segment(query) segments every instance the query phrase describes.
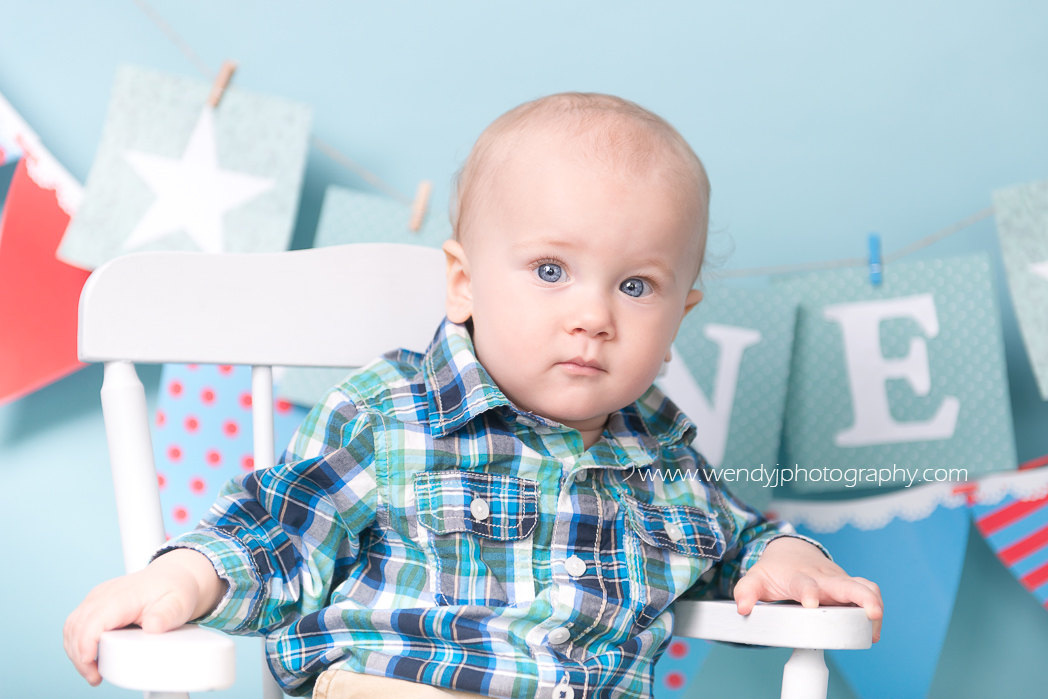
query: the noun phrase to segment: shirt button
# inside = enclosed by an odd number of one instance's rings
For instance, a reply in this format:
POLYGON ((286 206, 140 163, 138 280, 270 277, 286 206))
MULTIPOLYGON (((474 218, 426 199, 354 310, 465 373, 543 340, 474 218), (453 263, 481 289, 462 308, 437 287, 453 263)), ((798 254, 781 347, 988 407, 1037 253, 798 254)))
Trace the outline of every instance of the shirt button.
POLYGON ((490 511, 488 503, 483 498, 474 498, 470 504, 470 514, 477 520, 483 521, 488 518, 490 511))
POLYGON ((665 532, 667 536, 671 541, 676 542, 683 538, 683 531, 676 523, 666 523, 664 526, 665 532))
POLYGON ((558 685, 554 692, 554 697, 557 699, 574 699, 574 691, 572 687, 564 685, 558 685))
POLYGON ((587 566, 585 562, 579 557, 574 555, 565 560, 565 568, 569 575, 576 578, 582 575, 586 572, 587 566))
POLYGON ((575 474, 574 479, 577 483, 582 483, 586 481, 588 475, 588 471, 584 470, 580 470, 575 474))
POLYGON ((557 627, 550 631, 548 636, 549 642, 553 645, 561 645, 567 642, 570 638, 570 633, 568 629, 564 627, 557 627))

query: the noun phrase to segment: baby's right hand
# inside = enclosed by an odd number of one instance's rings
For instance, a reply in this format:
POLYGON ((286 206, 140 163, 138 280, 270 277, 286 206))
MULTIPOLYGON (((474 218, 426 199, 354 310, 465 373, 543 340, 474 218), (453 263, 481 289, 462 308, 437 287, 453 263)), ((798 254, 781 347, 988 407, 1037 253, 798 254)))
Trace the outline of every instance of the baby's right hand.
POLYGON ((101 682, 97 664, 98 641, 102 632, 136 624, 147 632, 158 633, 176 628, 191 620, 205 615, 213 609, 224 593, 225 583, 220 579, 211 563, 204 555, 189 549, 176 549, 157 558, 143 570, 104 582, 93 589, 67 619, 64 628, 64 648, 80 674, 93 686, 101 682))

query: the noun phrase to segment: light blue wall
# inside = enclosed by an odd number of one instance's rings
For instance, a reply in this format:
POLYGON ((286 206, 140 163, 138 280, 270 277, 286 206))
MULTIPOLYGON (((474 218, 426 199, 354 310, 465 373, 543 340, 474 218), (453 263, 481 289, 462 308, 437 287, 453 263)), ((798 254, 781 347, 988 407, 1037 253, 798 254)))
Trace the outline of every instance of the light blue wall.
MULTIPOLYGON (((437 201, 446 201, 449 179, 480 129, 502 110, 536 95, 567 89, 616 92, 650 107, 676 124, 705 160, 713 182, 712 247, 727 269, 864 255, 866 232, 879 230, 890 252, 989 205, 993 188, 1048 177, 1047 4, 1034 2, 877 2, 864 5, 812 1, 735 3, 601 0, 500 2, 481 0, 338 2, 151 0, 151 4, 212 68, 228 57, 240 62, 235 85, 304 101, 315 108, 315 133, 406 194, 423 178, 435 179, 437 201)), ((0 410, 0 519, 5 577, 3 696, 131 696, 111 688, 91 691, 80 682, 60 650, 60 628, 66 614, 93 584, 120 571, 102 425, 96 399, 101 372, 93 367, 0 410)), ((76 177, 85 179, 100 135, 114 69, 126 62, 195 76, 194 67, 131 0, 0 0, 0 90, 76 177)), ((1048 614, 1012 579, 973 532, 951 631, 932 689, 935 697, 1041 696, 1048 681, 1048 614)), ((1048 408, 1039 401, 1005 294, 1002 302, 1019 458, 1028 459, 1048 452, 1048 408)), ((746 686, 737 696, 772 695, 782 657, 778 653, 717 649, 702 673, 715 696, 746 686)), ((325 185, 368 186, 315 150, 308 167, 295 244, 308 245, 325 185)), ((992 222, 985 221, 922 253, 933 256, 986 249, 999 261, 992 222)), ((244 667, 256 661, 254 648, 244 649, 244 667)))

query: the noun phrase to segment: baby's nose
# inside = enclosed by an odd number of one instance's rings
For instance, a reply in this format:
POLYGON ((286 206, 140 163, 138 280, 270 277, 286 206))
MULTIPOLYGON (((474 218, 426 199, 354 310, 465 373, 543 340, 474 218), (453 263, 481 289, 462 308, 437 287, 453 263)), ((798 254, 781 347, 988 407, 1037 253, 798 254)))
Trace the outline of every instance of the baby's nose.
POLYGON ((613 315, 608 304, 591 297, 580 299, 569 318, 570 333, 575 334, 580 334, 592 337, 602 337, 606 339, 613 336, 614 329, 613 315))

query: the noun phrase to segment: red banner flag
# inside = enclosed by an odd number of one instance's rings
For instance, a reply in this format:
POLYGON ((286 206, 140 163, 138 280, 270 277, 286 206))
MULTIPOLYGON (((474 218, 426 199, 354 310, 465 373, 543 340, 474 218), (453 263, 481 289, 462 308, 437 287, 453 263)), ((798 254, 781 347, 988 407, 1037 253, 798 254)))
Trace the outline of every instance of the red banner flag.
POLYGON ((76 356, 77 313, 80 291, 90 272, 56 260, 55 252, 69 222, 69 215, 60 207, 55 190, 39 186, 28 173, 27 160, 23 159, 18 164, 10 186, 0 219, 0 403, 16 399, 66 375, 82 367, 76 356))

